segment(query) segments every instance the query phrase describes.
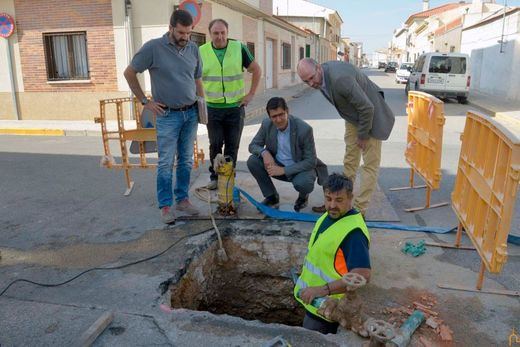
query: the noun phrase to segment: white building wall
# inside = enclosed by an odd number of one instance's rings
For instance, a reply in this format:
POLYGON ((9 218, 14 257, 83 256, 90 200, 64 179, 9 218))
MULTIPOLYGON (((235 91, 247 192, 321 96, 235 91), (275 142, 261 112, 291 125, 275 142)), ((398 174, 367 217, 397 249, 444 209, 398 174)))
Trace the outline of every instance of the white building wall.
POLYGON ((504 38, 503 53, 500 53, 500 45, 497 41, 501 39, 502 27, 502 20, 496 20, 488 24, 462 31, 461 48, 461 52, 471 55, 471 89, 485 94, 494 95, 507 99, 516 100, 520 99, 520 73, 517 72, 520 65, 520 12, 514 14, 506 17, 504 32, 504 38))
POLYGON ((447 32, 442 35, 436 36, 434 40, 434 50, 442 53, 446 53, 450 52, 451 47, 454 47, 454 52, 460 52, 460 39, 461 35, 462 27, 458 27, 451 30, 447 32))

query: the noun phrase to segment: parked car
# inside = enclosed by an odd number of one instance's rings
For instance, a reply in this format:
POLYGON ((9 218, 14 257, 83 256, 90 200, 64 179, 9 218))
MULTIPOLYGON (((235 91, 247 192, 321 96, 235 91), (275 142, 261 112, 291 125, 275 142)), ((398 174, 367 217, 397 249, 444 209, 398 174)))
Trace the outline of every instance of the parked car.
POLYGON ((382 69, 386 68, 386 62, 378 62, 378 69, 382 69))
POLYGON ((412 70, 413 64, 414 63, 405 62, 407 63, 402 63, 399 68, 400 69, 397 69, 395 77, 396 83, 405 83, 407 82, 410 75, 410 71, 412 70))
POLYGON ((460 104, 467 103, 471 79, 469 62, 470 60, 468 54, 456 53, 425 53, 418 58, 414 65, 405 89, 406 93, 410 90, 418 90, 431 94, 440 98, 456 98, 460 104))
POLYGON ((398 63, 396 62, 389 62, 386 67, 384 71, 387 72, 396 72, 396 71, 398 67, 398 63))

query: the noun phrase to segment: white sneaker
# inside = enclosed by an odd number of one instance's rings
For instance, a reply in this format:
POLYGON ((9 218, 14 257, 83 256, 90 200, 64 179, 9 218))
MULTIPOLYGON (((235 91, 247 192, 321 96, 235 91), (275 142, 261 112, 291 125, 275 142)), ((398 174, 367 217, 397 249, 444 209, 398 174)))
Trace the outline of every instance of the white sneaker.
POLYGON ((193 215, 192 216, 200 214, 197 208, 191 204, 191 203, 188 199, 184 199, 186 200, 181 201, 176 204, 176 210, 184 212, 189 215, 193 215))
POLYGON ((206 186, 207 189, 212 190, 216 190, 218 186, 217 180, 210 180, 210 181, 206 186))
POLYGON ((161 208, 161 219, 163 223, 167 224, 171 224, 175 223, 175 214, 173 210, 172 210, 170 206, 165 206, 161 208))

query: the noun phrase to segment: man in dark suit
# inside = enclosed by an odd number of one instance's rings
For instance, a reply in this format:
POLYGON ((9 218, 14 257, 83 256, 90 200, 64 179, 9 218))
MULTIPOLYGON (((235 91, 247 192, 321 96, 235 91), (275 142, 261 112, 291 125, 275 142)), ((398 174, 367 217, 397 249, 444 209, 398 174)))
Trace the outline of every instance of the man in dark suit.
POLYGON ((318 176, 318 184, 322 186, 328 175, 326 164, 317 159, 312 127, 302 120, 289 115, 287 105, 284 99, 279 97, 273 97, 268 102, 266 108, 269 117, 263 121, 259 130, 249 145, 249 152, 252 154, 247 161, 248 168, 258 183, 265 198, 262 203, 271 207, 279 207, 279 196, 270 177, 291 182, 299 194, 294 206, 295 211, 299 211, 308 205, 308 197, 314 188, 314 182, 318 176))
POLYGON ((360 163, 361 155, 364 163, 361 167, 361 185, 354 201, 354 207, 364 215, 368 207, 371 196, 376 187, 381 158, 382 141, 388 139, 393 127, 395 118, 393 113, 385 101, 383 91, 362 72, 350 63, 337 61, 330 61, 320 65, 314 59, 306 58, 299 62, 297 71, 301 79, 311 87, 320 90, 327 100, 334 105, 340 115, 345 121, 345 138, 346 147, 344 159, 344 174, 354 182, 360 163))

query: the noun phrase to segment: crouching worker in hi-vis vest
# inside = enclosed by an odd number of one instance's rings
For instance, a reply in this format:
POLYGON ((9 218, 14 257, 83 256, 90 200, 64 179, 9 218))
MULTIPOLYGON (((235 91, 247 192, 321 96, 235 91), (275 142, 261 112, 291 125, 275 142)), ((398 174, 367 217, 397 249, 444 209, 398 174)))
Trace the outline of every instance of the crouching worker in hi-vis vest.
POLYGON ((297 301, 303 305, 306 311, 302 327, 312 330, 318 331, 324 334, 336 333, 339 324, 328 320, 318 313, 318 309, 310 304, 315 298, 328 296, 339 299, 343 297, 347 289, 345 283, 340 279, 348 272, 361 274, 368 282, 371 274, 369 252, 370 235, 361 213, 352 207, 353 193, 353 184, 351 180, 342 174, 335 173, 329 176, 323 187, 324 190, 326 213, 319 218, 312 232, 308 245, 308 252, 305 258, 301 272, 294 289, 294 295, 297 301))

